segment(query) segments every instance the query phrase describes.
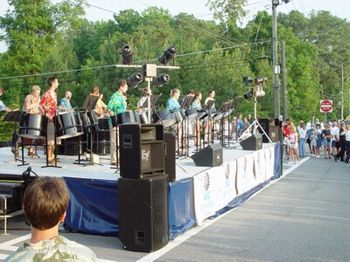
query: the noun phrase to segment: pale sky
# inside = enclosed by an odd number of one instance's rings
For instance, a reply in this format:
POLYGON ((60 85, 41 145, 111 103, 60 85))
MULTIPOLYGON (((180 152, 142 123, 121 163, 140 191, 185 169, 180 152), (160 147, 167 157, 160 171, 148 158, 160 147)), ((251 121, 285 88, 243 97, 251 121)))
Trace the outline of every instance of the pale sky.
MULTIPOLYGON (((86 8, 86 17, 92 21, 113 19, 113 12, 118 14, 121 10, 128 9, 134 9, 140 12, 151 6, 161 7, 169 10, 172 15, 176 15, 181 12, 192 14, 199 19, 212 20, 212 13, 206 5, 207 0, 122 0, 87 0, 87 3, 97 7, 90 6, 86 8)), ((307 15, 313 10, 325 10, 329 11, 334 15, 346 19, 350 22, 350 0, 290 0, 290 2, 286 4, 280 0, 279 0, 281 4, 277 8, 278 12, 288 13, 293 10, 297 10, 307 15)), ((252 19, 256 13, 261 10, 265 10, 271 13, 271 0, 249 0, 246 9, 249 14, 248 20, 252 19)), ((0 0, 0 15, 4 15, 9 6, 7 0, 0 0)), ((6 51, 6 46, 0 42, 0 52, 6 51)), ((57 2, 58 0, 53 0, 57 2)))

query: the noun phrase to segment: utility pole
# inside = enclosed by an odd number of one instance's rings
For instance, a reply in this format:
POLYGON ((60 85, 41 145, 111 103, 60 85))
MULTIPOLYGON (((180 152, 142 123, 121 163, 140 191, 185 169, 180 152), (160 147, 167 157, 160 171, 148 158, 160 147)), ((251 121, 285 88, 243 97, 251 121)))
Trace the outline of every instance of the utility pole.
POLYGON ((286 68, 285 45, 285 41, 281 41, 281 55, 282 73, 282 86, 283 104, 283 114, 284 118, 283 118, 285 121, 288 117, 287 106, 287 83, 286 68))
POLYGON ((280 105, 279 86, 279 69, 278 58, 278 54, 277 43, 278 45, 277 36, 277 14, 276 9, 279 4, 279 0, 272 0, 272 33, 273 55, 273 84, 274 106, 274 118, 276 123, 279 118, 280 112, 280 105))
POLYGON ((344 91, 344 67, 342 63, 341 65, 341 91, 342 89, 341 96, 342 94, 341 99, 341 120, 345 119, 344 118, 344 94, 345 96, 344 91))

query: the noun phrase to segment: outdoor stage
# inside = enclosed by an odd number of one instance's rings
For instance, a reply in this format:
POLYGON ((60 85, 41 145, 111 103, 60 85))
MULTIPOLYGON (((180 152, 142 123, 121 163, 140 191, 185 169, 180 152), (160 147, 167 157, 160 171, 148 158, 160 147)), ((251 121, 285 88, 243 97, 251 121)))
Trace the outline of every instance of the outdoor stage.
MULTIPOLYGON (((170 240, 194 226, 199 225, 206 219, 221 213, 240 204, 248 197, 260 189, 274 177, 278 175, 280 155, 280 147, 273 143, 263 145, 263 149, 256 151, 244 151, 239 146, 235 149, 223 149, 223 164, 215 167, 197 167, 190 157, 182 157, 176 160, 176 181, 169 183, 168 194, 169 218, 169 234, 170 240)), ((60 163, 57 164, 63 168, 42 168, 45 164, 45 159, 43 153, 39 151, 40 159, 25 158, 34 172, 40 176, 57 176, 65 179, 71 194, 70 202, 64 227, 69 230, 93 234, 118 235, 118 186, 117 182, 120 177, 116 169, 111 169, 107 156, 99 158, 102 165, 92 165, 82 166, 73 164, 77 157, 72 156, 60 156, 60 163)), ((0 148, 0 174, 16 174, 21 175, 29 166, 17 166, 21 162, 15 162, 10 148, 0 148)))

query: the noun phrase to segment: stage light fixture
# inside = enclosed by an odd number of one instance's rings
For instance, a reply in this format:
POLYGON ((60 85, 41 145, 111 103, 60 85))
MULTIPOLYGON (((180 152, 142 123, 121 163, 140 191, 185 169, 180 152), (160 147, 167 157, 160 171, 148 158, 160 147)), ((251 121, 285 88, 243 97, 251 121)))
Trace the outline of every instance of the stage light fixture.
POLYGON ((252 87, 249 91, 249 93, 248 91, 245 95, 244 93, 244 98, 247 99, 249 99, 253 97, 254 93, 254 91, 252 87))
POLYGON ((255 83, 258 84, 263 84, 269 79, 266 77, 262 77, 260 78, 255 78, 255 83))
POLYGON ((158 77, 154 79, 153 84, 153 85, 158 86, 162 86, 167 83, 169 82, 170 78, 171 77, 167 74, 165 73, 158 76, 158 77))
POLYGON ((252 78, 248 76, 244 76, 243 78, 243 82, 245 85, 249 85, 248 84, 253 82, 254 81, 253 78, 252 78))
POLYGON ((164 65, 166 65, 171 61, 169 60, 173 59, 176 53, 176 49, 175 46, 172 45, 167 48, 159 59, 159 62, 164 65))
POLYGON ((130 87, 134 87, 136 86, 143 81, 144 77, 142 73, 138 72, 137 72, 133 74, 127 81, 128 86, 130 87))
POLYGON ((126 46, 123 46, 121 51, 122 57, 122 64, 127 65, 131 65, 133 61, 133 57, 132 59, 133 54, 131 49, 128 45, 124 45, 126 46))

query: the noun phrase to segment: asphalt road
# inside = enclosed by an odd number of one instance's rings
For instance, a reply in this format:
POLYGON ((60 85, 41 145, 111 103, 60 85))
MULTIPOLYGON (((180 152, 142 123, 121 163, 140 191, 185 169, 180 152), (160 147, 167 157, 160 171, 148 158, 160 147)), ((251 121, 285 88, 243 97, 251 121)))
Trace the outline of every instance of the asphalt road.
MULTIPOLYGON (((336 163, 332 160, 318 159, 311 158, 285 176, 261 191, 243 205, 214 220, 207 220, 203 226, 195 228, 178 237, 161 250, 149 254, 145 253, 131 252, 123 249, 121 244, 117 237, 107 237, 86 235, 74 233, 63 233, 66 237, 80 242, 92 248, 102 261, 210 261, 350 261, 350 164, 336 163)), ((28 228, 23 221, 23 217, 11 218, 9 224, 10 236, 0 236, 0 259, 11 253, 22 242, 20 237, 29 233, 28 228)))

